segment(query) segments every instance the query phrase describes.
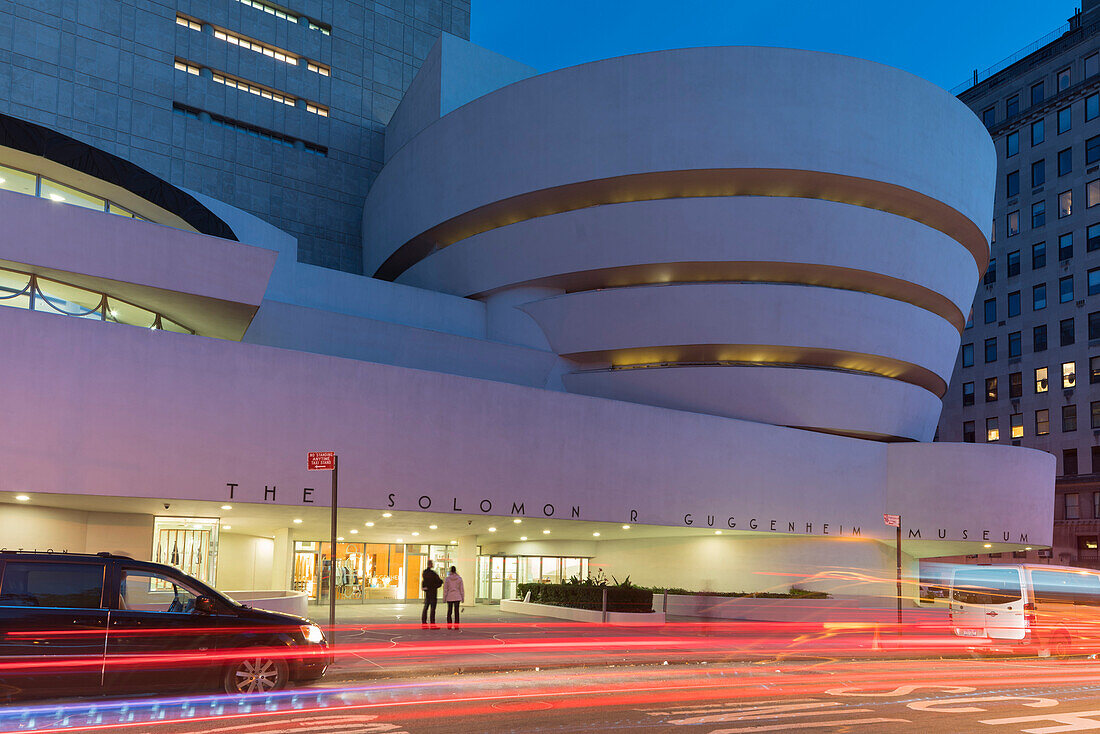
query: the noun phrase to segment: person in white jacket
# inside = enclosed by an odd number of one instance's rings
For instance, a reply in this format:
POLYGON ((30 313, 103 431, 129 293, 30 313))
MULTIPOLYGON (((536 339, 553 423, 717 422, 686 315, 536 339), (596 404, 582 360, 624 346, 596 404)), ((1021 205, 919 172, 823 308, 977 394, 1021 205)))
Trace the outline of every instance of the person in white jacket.
POLYGON ((443 589, 444 600, 447 604, 447 621, 448 629, 458 629, 460 621, 460 606, 465 596, 463 578, 458 574, 455 566, 451 566, 449 573, 444 580, 443 589), (452 623, 452 612, 453 614, 453 626, 452 623))

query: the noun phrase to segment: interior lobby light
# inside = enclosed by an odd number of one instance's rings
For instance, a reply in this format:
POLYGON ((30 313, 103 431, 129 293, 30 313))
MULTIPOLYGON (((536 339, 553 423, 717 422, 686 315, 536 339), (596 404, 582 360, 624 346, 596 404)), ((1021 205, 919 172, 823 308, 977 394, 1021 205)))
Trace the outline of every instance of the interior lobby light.
POLYGON ((54 193, 50 193, 49 196, 50 199, 55 202, 61 202, 66 201, 64 197, 58 194, 54 193))
POLYGON ((551 531, 549 529, 545 529, 541 532, 543 532, 543 534, 550 534, 551 531))
POLYGON ((489 527, 488 530, 490 532, 496 532, 497 529, 494 527, 489 527))
POLYGON ((296 524, 300 524, 303 522, 302 519, 298 518, 296 518, 292 520, 296 524))
POLYGON ((391 513, 385 512, 387 513, 383 513, 382 516, 384 518, 388 518, 392 517, 392 513, 391 513))
POLYGON ((595 537, 599 537, 600 535, 600 533, 598 532, 593 532, 592 536, 593 535, 595 537))
POLYGON ((222 505, 221 508, 223 510, 232 510, 232 506, 230 505, 222 505))
POLYGON ((987 543, 982 546, 985 548, 990 548, 993 546, 989 543, 987 543))
POLYGON ((223 528, 221 529, 227 530, 231 530, 233 526, 229 525, 225 525, 221 527, 223 528))
POLYGON ((622 529, 627 530, 629 530, 631 526, 627 524, 623 524, 625 525, 622 525, 622 529))
POLYGON ((351 529, 349 532, 352 534, 357 534, 359 531, 356 529, 351 529))
POLYGON ((417 537, 421 534, 418 532, 414 532, 413 531, 412 536, 417 537))
POLYGON ((437 525, 434 524, 429 526, 429 529, 434 530, 438 529, 438 525, 437 525))
POLYGON ((716 530, 715 533, 715 535, 721 535, 722 533, 722 531, 720 530, 716 530))
POLYGON ((1032 550, 1032 547, 1030 546, 1028 546, 1023 550, 1028 551, 1032 550))
POLYGON ((520 539, 522 541, 527 541, 529 537, 525 536, 521 536, 520 539))
POLYGON ((458 543, 458 541, 457 540, 453 540, 449 542, 451 543, 449 544, 453 545, 457 545, 458 543))
POLYGON ((26 502, 30 500, 30 496, 23 494, 19 494, 21 495, 16 495, 14 499, 21 502, 26 502))
POLYGON ((372 521, 369 521, 365 523, 366 528, 367 527, 372 527, 376 524, 372 521))
POLYGON ((404 543, 403 538, 396 538, 396 543, 404 543))
POLYGON ((517 524, 521 524, 523 519, 517 518, 513 520, 513 523, 517 524))

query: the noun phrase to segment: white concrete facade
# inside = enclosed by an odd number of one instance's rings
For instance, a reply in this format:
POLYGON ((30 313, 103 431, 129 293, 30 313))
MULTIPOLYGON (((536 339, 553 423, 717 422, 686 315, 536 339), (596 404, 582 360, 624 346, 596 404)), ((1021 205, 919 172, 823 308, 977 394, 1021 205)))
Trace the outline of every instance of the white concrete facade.
MULTIPOLYGON (((33 220, 14 241, 0 241, 0 267, 164 304, 209 315, 195 336, 0 307, 0 338, 30 357, 6 365, 0 403, 20 427, 0 440, 0 504, 27 497, 18 512, 84 513, 82 532, 24 525, 0 546, 107 550, 94 513, 128 507, 134 528, 150 527, 158 509, 230 522, 219 558, 220 587, 287 589, 295 540, 323 540, 329 477, 305 470, 307 450, 338 452, 345 537, 368 543, 453 545, 472 597, 477 556, 589 558, 590 566, 640 584, 758 591, 796 584, 844 593, 887 594, 895 538, 882 513, 904 516, 907 559, 1050 543, 1053 460, 1048 454, 1011 447, 929 444, 958 347, 962 317, 987 258, 994 157, 985 130, 964 106, 934 86, 899 71, 846 57, 761 48, 692 49, 612 59, 535 77, 456 39, 443 39, 394 117, 399 140, 364 205, 364 259, 375 278, 297 264, 293 237, 217 201, 195 197, 234 231, 238 243, 121 219, 103 238, 105 215, 0 191, 0 212, 33 220), (161 270, 140 248, 147 238, 180 266, 161 270), (34 238, 67 244, 35 250, 34 238), (465 64, 479 77, 459 85, 465 64), (244 318, 244 336, 224 332, 244 318)), ((152 551, 137 536, 125 548, 146 558, 152 551)))

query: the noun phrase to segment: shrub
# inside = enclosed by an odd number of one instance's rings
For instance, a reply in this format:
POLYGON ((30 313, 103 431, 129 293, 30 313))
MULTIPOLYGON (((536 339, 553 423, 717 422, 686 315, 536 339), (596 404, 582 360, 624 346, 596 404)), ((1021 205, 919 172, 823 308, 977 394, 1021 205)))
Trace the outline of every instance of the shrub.
POLYGON ((682 588, 671 587, 667 588, 653 587, 635 587, 639 588, 647 588, 655 594, 667 593, 673 595, 714 596, 736 598, 744 597, 753 598, 783 598, 806 599, 822 599, 829 598, 828 594, 824 592, 803 590, 792 586, 788 592, 726 592, 704 591, 694 591, 682 588))
POLYGON ((603 591, 607 590, 609 612, 625 612, 644 613, 652 611, 653 591, 635 586, 626 579, 622 584, 610 585, 604 580, 578 580, 574 577, 569 582, 561 584, 521 583, 517 587, 520 598, 525 598, 527 593, 531 593, 530 602, 565 607, 601 611, 603 591))

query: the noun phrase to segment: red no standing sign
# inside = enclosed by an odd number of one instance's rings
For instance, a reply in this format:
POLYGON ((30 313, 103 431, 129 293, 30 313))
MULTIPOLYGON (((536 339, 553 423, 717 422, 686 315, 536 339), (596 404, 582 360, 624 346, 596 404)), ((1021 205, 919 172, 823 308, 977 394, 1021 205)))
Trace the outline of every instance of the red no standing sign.
POLYGON ((333 470, 335 467, 335 452, 330 451, 328 452, 308 452, 308 461, 307 466, 308 470, 333 470))

